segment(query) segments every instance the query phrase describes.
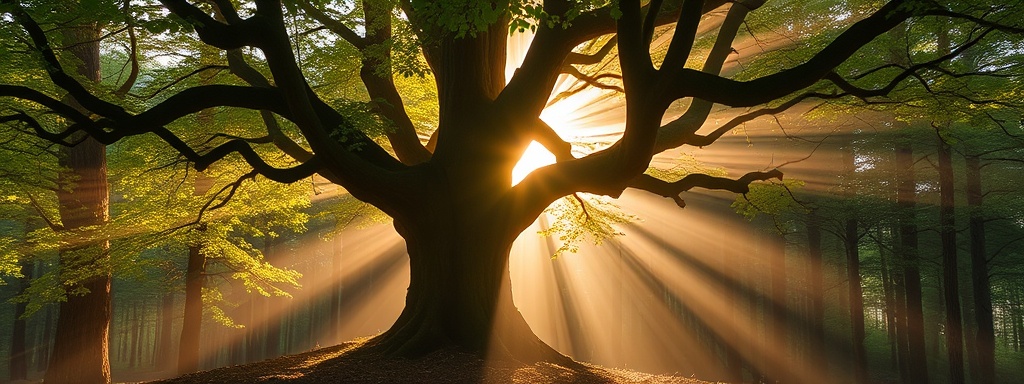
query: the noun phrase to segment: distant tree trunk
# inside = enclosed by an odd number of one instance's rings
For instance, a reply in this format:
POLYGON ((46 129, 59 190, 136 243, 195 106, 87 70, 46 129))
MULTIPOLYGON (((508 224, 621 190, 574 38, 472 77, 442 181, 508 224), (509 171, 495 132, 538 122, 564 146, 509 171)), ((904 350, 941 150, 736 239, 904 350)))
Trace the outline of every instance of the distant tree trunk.
POLYGON ((965 381, 964 366, 961 304, 960 304, 954 204, 954 186, 951 149, 947 142, 939 136, 938 141, 938 154, 940 197, 940 233, 942 248, 942 263, 946 329, 945 333, 951 383, 961 384, 965 381))
MULTIPOLYGON (((847 261, 847 276, 849 287, 848 293, 849 301, 849 312, 851 328, 851 340, 852 346, 854 379, 856 383, 865 383, 867 379, 867 357, 864 343, 865 337, 864 310, 860 271, 858 221, 854 218, 848 218, 845 223, 845 233, 844 244, 847 261)), ((883 276, 887 274, 883 269, 883 276)), ((882 278, 887 280, 887 275, 882 278)), ((889 282, 883 282, 884 286, 889 282)))
MULTIPOLYGON (((108 352, 109 329, 111 318, 111 276, 105 261, 109 245, 106 240, 60 251, 60 267, 62 271, 96 271, 94 275, 77 282, 74 286, 88 292, 83 294, 69 294, 66 301, 60 302, 52 355, 43 381, 51 383, 110 383, 110 370, 108 352)), ((83 227, 101 225, 107 222, 109 199, 107 179, 105 146, 91 137, 70 148, 61 147, 60 165, 69 171, 60 173, 58 177, 61 185, 75 185, 71 190, 61 189, 57 193, 62 224, 67 231, 83 227)), ((81 62, 77 72, 92 82, 100 82, 99 45, 100 29, 94 24, 66 28, 64 43, 81 62)))
POLYGON ((329 321, 332 343, 342 343, 341 324, 343 318, 342 309, 342 304, 344 285, 342 278, 342 266, 344 246, 341 229, 339 228, 332 241, 332 247, 333 255, 332 259, 331 280, 333 286, 331 291, 330 298, 329 321))
POLYGON ((44 310, 45 314, 45 318, 43 324, 41 338, 37 344, 39 346, 37 351, 36 360, 36 371, 41 372, 45 371, 48 364, 51 350, 53 321, 53 310, 51 305, 46 305, 44 310))
MULTIPOLYGON (((201 245, 190 245, 186 273, 184 311, 182 329, 180 338, 177 370, 178 374, 185 374, 195 372, 199 369, 200 343, 203 304, 202 299, 202 291, 204 283, 205 263, 205 257, 201 245)), ((200 231, 204 229, 200 227, 200 231)))
POLYGON ((972 282, 972 288, 975 312, 975 320, 977 328, 976 343, 978 359, 978 384, 992 384, 995 379, 995 338, 991 289, 985 245, 985 219, 982 209, 981 163, 978 156, 966 156, 967 200, 970 213, 969 221, 972 282))
MULTIPOLYGON (((281 351, 282 321, 287 312, 279 309, 288 305, 279 298, 275 297, 268 297, 263 300, 272 308, 276 310, 267 311, 267 315, 264 325, 264 356, 268 358, 273 358, 281 355, 281 351)), ((275 266, 281 267, 280 255, 277 250, 279 239, 268 236, 265 240, 264 249, 263 251, 267 262, 275 266)))
MULTIPOLYGON (((739 266, 741 262, 738 256, 737 251, 728 241, 729 237, 723 235, 719 239, 720 251, 724 276, 722 280, 725 293, 725 303, 727 307, 728 321, 732 324, 739 324, 742 312, 741 307, 741 298, 739 293, 743 287, 743 283, 739 266)), ((726 382, 743 382, 743 363, 735 339, 726 338, 722 345, 725 349, 726 382)))
POLYGON ((897 336, 897 319, 898 309, 892 271, 892 261, 882 242, 882 231, 880 226, 876 232, 878 244, 878 250, 881 261, 881 278, 883 283, 885 311, 884 311, 887 336, 888 341, 890 345, 890 366, 892 370, 899 371, 899 339, 897 336))
POLYGON ((824 289, 822 264, 821 221, 816 209, 812 209, 808 215, 806 224, 808 247, 808 294, 810 303, 809 307, 809 333, 808 360, 812 367, 827 373, 828 363, 825 352, 824 305, 824 289))
POLYGON ((172 338, 174 314, 174 302, 175 294, 172 292, 167 292, 162 296, 159 325, 159 338, 156 344, 156 349, 157 369, 161 371, 168 371, 175 367, 174 355, 172 352, 172 338))
POLYGON ((767 254, 770 272, 770 301, 766 308, 768 324, 766 330, 769 334, 768 339, 774 349, 783 357, 779 360, 784 361, 783 366, 772 367, 767 373, 771 380, 787 382, 792 380, 792 374, 790 370, 790 361, 788 322, 788 307, 786 259, 786 241, 784 235, 769 230, 766 243, 768 247, 767 254))
MULTIPOLYGON (((859 384, 867 382, 867 361, 864 343, 865 335, 863 298, 860 271, 859 239, 858 222, 855 209, 850 211, 847 215, 844 225, 844 234, 842 238, 847 262, 848 302, 851 333, 852 368, 854 382, 859 384)), ((858 192, 857 184, 853 181, 856 175, 856 157, 854 147, 854 141, 851 137, 842 152, 844 172, 849 179, 844 189, 843 197, 853 202, 858 192)), ((884 257, 883 260, 883 286, 887 295, 889 294, 887 273, 884 269, 884 257)), ((891 313, 887 305, 885 313, 891 313)))
POLYGON ((129 368, 135 368, 139 359, 139 343, 140 321, 139 307, 138 303, 134 303, 130 309, 131 313, 130 323, 130 327, 125 327, 129 329, 130 344, 129 351, 129 368))
POLYGON ((907 383, 928 383, 928 375, 922 304, 921 278, 918 263, 918 237, 916 219, 916 190, 917 186, 914 174, 913 150, 907 137, 896 148, 897 186, 897 200, 900 208, 899 223, 900 244, 899 250, 903 266, 903 284, 905 293, 907 346, 907 383))
MULTIPOLYGON (((17 380, 23 380, 27 379, 28 369, 28 361, 29 353, 27 345, 27 326, 26 321, 23 317, 26 311, 27 306, 27 302, 18 302, 15 304, 14 319, 12 331, 9 367, 9 376, 12 381, 17 380)), ((33 276, 34 263, 26 258, 20 262, 20 272, 23 277, 19 279, 18 292, 24 292, 28 287, 33 276)))

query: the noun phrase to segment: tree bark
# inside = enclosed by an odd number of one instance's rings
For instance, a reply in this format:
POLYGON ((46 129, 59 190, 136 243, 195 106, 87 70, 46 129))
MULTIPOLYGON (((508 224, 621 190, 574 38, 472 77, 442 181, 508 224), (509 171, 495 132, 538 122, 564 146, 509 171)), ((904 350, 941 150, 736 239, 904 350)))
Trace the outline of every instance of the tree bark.
POLYGON ((954 186, 951 149, 949 144, 939 136, 938 143, 939 183, 940 187, 940 233, 942 248, 943 291, 945 310, 945 330, 947 354, 949 361, 950 381, 955 384, 965 383, 964 367, 961 302, 960 303, 954 204, 954 186))
MULTIPOLYGON (((108 344, 111 315, 111 276, 107 262, 109 243, 105 240, 99 240, 94 243, 60 251, 61 274, 67 271, 96 271, 93 275, 78 282, 70 289, 88 292, 83 294, 69 293, 66 301, 60 303, 54 343, 50 362, 43 381, 54 383, 110 383, 108 344)), ((75 185, 72 190, 60 189, 57 194, 62 224, 66 231, 105 224, 109 216, 109 195, 106 174, 106 147, 90 136, 73 148, 62 147, 59 164, 69 170, 58 175, 60 185, 75 185)), ((100 82, 99 49, 99 28, 94 24, 67 28, 65 32, 66 43, 75 57, 81 61, 77 72, 91 82, 100 82)))
POLYGON ((205 264, 206 260, 201 246, 197 245, 190 245, 186 273, 184 311, 182 329, 180 338, 177 368, 178 374, 185 374, 199 371, 200 342, 203 304, 202 299, 202 291, 204 283, 205 264))
POLYGON ((914 174, 913 150, 909 142, 909 138, 903 138, 896 150, 897 184, 897 201, 900 209, 899 222, 900 243, 898 248, 903 264, 903 283, 905 295, 906 313, 907 354, 906 365, 908 382, 924 384, 928 382, 928 373, 924 334, 924 323, 922 305, 922 294, 920 273, 918 265, 918 239, 916 219, 916 182, 914 174))
POLYGON ((971 261, 971 278, 975 312, 975 320, 977 328, 976 342, 978 358, 979 384, 992 384, 995 379, 995 339, 991 287, 989 279, 987 257, 985 246, 985 219, 982 209, 981 165, 979 156, 966 156, 967 197, 970 214, 969 221, 971 261))
MULTIPOLYGON (((863 297, 860 272, 858 221, 854 218, 848 218, 845 223, 845 231, 844 244, 847 262, 847 278, 849 286, 848 292, 849 302, 849 312, 851 328, 851 342, 852 346, 854 379, 856 383, 866 383, 868 375, 867 356, 864 343, 865 339, 865 331, 863 297)), ((888 278, 884 275, 883 279, 888 278)))

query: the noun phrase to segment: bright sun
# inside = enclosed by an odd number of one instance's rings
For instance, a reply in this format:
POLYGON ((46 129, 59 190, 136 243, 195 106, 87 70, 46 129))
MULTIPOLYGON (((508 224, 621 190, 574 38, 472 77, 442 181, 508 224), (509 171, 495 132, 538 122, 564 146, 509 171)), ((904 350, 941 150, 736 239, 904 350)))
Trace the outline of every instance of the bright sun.
POLYGON ((512 184, 515 185, 522 181, 529 173, 536 169, 547 165, 554 164, 556 160, 555 156, 545 149, 542 145, 533 140, 527 148, 519 161, 512 170, 512 184))

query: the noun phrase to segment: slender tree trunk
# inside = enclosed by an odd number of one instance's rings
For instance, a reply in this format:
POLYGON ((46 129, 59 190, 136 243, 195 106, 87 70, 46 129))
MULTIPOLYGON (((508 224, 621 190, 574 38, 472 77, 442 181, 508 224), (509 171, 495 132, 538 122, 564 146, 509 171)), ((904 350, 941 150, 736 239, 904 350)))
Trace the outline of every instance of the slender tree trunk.
POLYGON ((828 363, 825 352, 824 307, 824 290, 822 265, 821 222, 816 209, 812 209, 808 215, 806 224, 808 247, 808 290, 809 302, 808 357, 808 362, 817 369, 827 373, 828 363))
POLYGON ((976 342, 978 358, 978 384, 992 384, 995 379, 995 339, 991 287, 989 279, 987 257, 985 246, 985 219, 982 209, 981 163, 978 156, 966 156, 967 195, 968 205, 970 212, 969 224, 970 232, 971 272, 972 291, 974 299, 975 319, 977 329, 976 342))
MULTIPOLYGON (((849 301, 849 311, 851 330, 851 342, 852 346, 854 379, 856 383, 866 383, 868 374, 867 357, 864 343, 865 337, 864 310, 860 271, 859 238, 857 218, 848 218, 845 223, 845 233, 844 244, 847 261, 847 276, 849 287, 848 293, 849 301)), ((883 275, 888 274, 883 271, 883 275)), ((888 278, 884 275, 883 279, 888 278)))
POLYGON ((769 334, 768 339, 774 349, 784 357, 780 360, 785 362, 782 366, 774 367, 767 373, 771 380, 788 382, 792 381, 791 360, 789 345, 790 338, 789 333, 788 314, 789 308, 788 304, 786 258, 786 241, 784 235, 773 232, 767 234, 769 251, 767 255, 769 259, 771 301, 766 308, 768 323, 767 330, 769 334))
POLYGON ((331 339, 332 343, 342 343, 341 324, 343 320, 342 305, 344 285, 342 272, 344 248, 343 238, 340 227, 332 240, 332 249, 333 253, 331 275, 331 283, 333 287, 330 294, 329 321, 331 339))
POLYGON ((162 296, 159 323, 159 338, 156 344, 157 348, 156 358, 157 362, 157 369, 161 371, 170 371, 175 365, 174 355, 172 352, 172 338, 174 315, 174 302, 175 294, 172 292, 167 292, 162 296))
POLYGON ((900 243, 899 250, 903 264, 903 282, 906 300, 907 336, 908 343, 907 366, 907 382, 924 384, 928 382, 928 374, 923 315, 921 281, 918 263, 918 239, 916 219, 916 182, 914 174, 913 151, 908 139, 904 139, 896 149, 897 185, 897 199, 900 210, 899 223, 900 243))
MULTIPOLYGON (((109 245, 105 239, 96 242, 60 251, 60 271, 96 271, 95 275, 80 280, 74 286, 87 292, 83 294, 69 294, 66 301, 60 302, 54 345, 44 381, 52 383, 110 383, 110 370, 108 352, 109 329, 111 318, 111 276, 106 262, 109 245)), ((62 224, 66 230, 105 224, 108 219, 109 196, 106 175, 106 147, 94 139, 87 138, 76 146, 62 149, 60 165, 69 170, 58 175, 61 185, 75 185, 71 190, 61 189, 57 193, 62 224)), ((99 49, 99 28, 94 24, 67 28, 65 43, 81 62, 77 72, 93 82, 100 82, 99 49)))
MULTIPOLYGON (((28 302, 18 302, 15 304, 14 319, 12 331, 9 367, 9 376, 12 381, 17 380, 23 380, 27 379, 28 371, 28 363, 29 351, 27 345, 27 328, 26 319, 22 318, 25 314, 28 302)), ((19 279, 18 292, 24 292, 28 287, 33 276, 34 263, 27 259, 20 262, 20 272, 23 277, 19 279)))
POLYGON ((961 304, 960 303, 954 205, 954 186, 951 149, 948 143, 940 137, 938 141, 938 156, 940 187, 940 232, 942 248, 943 292, 945 308, 945 321, 946 325, 945 334, 950 373, 950 381, 955 384, 965 383, 964 366, 961 304))
POLYGON ((41 372, 45 371, 48 364, 51 351, 53 321, 53 310, 51 305, 45 305, 45 316, 41 338, 37 344, 39 346, 36 357, 36 371, 41 372))
POLYGON ((130 309, 131 313, 130 323, 130 327, 125 327, 129 329, 130 344, 129 351, 129 368, 135 368, 139 359, 139 340, 140 316, 138 303, 134 303, 130 309))
MULTIPOLYGON (((284 330, 282 326, 283 318, 287 315, 287 311, 279 310, 269 311, 264 324, 264 356, 267 358, 272 358, 280 356, 281 338, 284 330)), ((281 266, 281 256, 277 248, 278 238, 272 238, 268 236, 265 240, 265 244, 263 252, 268 263, 277 266, 281 266)), ((288 305, 281 298, 275 297, 269 297, 262 299, 268 304, 271 309, 284 308, 288 305)))
POLYGON ((199 371, 200 342, 203 304, 202 299, 202 291, 204 283, 205 263, 206 262, 202 247, 198 245, 190 245, 186 273, 184 311, 182 329, 180 338, 177 368, 178 374, 185 374, 199 371))
POLYGON ((892 262, 882 242, 882 231, 880 226, 876 232, 878 244, 878 249, 881 261, 881 278, 883 282, 884 298, 884 303, 885 307, 884 314, 888 341, 890 345, 890 355, 891 369, 895 371, 899 371, 899 338, 897 337, 898 321, 898 313, 902 313, 898 309, 895 290, 895 285, 892 272, 892 262))

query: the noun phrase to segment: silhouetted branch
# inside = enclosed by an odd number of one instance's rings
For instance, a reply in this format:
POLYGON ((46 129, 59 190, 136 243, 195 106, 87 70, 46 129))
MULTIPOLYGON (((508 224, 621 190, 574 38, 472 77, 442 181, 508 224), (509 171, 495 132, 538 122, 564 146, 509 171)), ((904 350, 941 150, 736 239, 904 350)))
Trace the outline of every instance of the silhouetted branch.
POLYGON ((777 169, 765 172, 751 172, 746 174, 738 179, 731 179, 700 174, 690 174, 677 181, 671 182, 665 181, 646 174, 642 174, 630 182, 629 187, 647 191, 665 197, 673 199, 678 206, 685 207, 685 202, 679 195, 684 192, 697 187, 706 189, 723 190, 743 194, 749 192, 749 185, 755 181, 765 181, 773 178, 781 180, 784 174, 777 169))

